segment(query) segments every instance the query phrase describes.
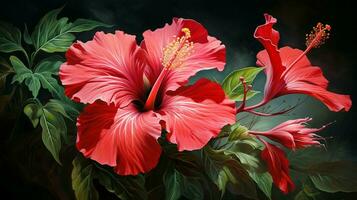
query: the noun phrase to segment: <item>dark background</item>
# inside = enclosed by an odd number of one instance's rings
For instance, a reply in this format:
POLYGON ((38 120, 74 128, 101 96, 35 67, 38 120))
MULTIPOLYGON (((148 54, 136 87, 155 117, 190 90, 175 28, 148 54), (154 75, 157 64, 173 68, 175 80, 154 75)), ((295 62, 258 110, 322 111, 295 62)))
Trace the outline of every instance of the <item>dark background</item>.
MULTIPOLYGON (((223 73, 209 72, 201 73, 201 75, 212 76, 220 80, 234 69, 246 66, 254 66, 256 53, 263 48, 253 37, 253 33, 257 25, 264 23, 263 13, 269 13, 278 19, 278 23, 275 27, 281 34, 280 46, 288 45, 304 50, 305 36, 317 22, 329 23, 332 27, 331 38, 319 49, 315 49, 308 55, 313 64, 321 67, 325 75, 330 82, 329 90, 341 93, 350 94, 354 103, 356 99, 356 67, 356 38, 355 6, 347 1, 313 1, 309 0, 291 1, 282 0, 272 1, 253 0, 239 1, 200 1, 196 0, 186 1, 180 0, 176 1, 102 0, 85 1, 35 0, 12 0, 0 2, 0 19, 15 25, 23 30, 25 22, 29 28, 30 32, 42 16, 50 10, 66 5, 60 16, 66 16, 73 20, 77 18, 88 18, 116 25, 111 29, 103 29, 108 32, 118 29, 137 36, 138 42, 142 39, 141 35, 143 31, 160 27, 171 21, 173 17, 181 17, 195 19, 204 25, 211 35, 218 37, 227 47, 227 67, 223 73)), ((11 145, 5 144, 2 140, 1 145, 0 163, 1 177, 0 190, 14 199, 26 197, 40 199, 51 199, 57 196, 64 198, 65 191, 55 191, 47 188, 61 188, 61 185, 55 185, 56 181, 40 182, 51 175, 37 171, 36 166, 48 167, 48 173, 56 174, 58 169, 47 163, 52 162, 50 157, 45 159, 35 152, 43 146, 27 144, 33 153, 35 162, 32 162, 30 168, 15 167, 14 162, 29 159, 28 155, 22 155, 22 150, 31 151, 27 149, 19 149, 14 152, 11 145)), ((348 113, 331 113, 320 103, 312 99, 294 95, 296 96, 284 98, 292 102, 298 99, 304 99, 305 103, 288 117, 295 117, 310 116, 314 118, 312 125, 319 126, 335 120, 337 121, 320 134, 332 137, 327 143, 337 143, 342 145, 351 160, 357 155, 354 145, 357 140, 356 125, 357 112, 354 105, 348 113)), ((270 127, 275 123, 288 118, 284 117, 261 120, 255 127, 262 128, 270 127)), ((9 129, 13 124, 2 117, 0 122, 3 129, 1 138, 6 138, 9 129)), ((93 32, 77 35, 80 40, 87 40, 92 37, 93 32)), ((31 126, 25 123, 25 136, 31 138, 31 126)), ((353 194, 336 196, 333 199, 353 199, 353 194)), ((260 75, 257 83, 258 89, 262 88, 264 81, 264 76, 260 75)), ((272 103, 272 106, 280 105, 283 100, 279 99, 272 103)), ((64 172, 69 173, 70 169, 64 168, 64 172)), ((66 161, 63 166, 71 166, 66 161)))

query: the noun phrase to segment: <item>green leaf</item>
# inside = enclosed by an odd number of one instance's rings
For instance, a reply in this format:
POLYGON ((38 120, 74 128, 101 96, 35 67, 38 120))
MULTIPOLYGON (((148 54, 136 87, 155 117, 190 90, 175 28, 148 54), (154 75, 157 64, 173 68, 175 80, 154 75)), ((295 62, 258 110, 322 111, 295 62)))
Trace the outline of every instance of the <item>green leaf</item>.
POLYGON ((185 177, 184 182, 183 190, 182 192, 182 196, 186 197, 188 199, 196 200, 200 200, 204 199, 204 193, 202 185, 198 180, 193 178, 189 178, 185 177))
POLYGON ((19 81, 17 82, 22 83, 24 79, 30 77, 32 73, 32 71, 26 67, 24 63, 19 59, 15 56, 11 56, 10 59, 11 64, 16 74, 13 78, 12 82, 19 81))
MULTIPOLYGON (((243 99, 244 90, 242 82, 240 81, 240 77, 244 77, 246 82, 247 82, 247 85, 251 85, 259 72, 263 70, 263 68, 259 67, 248 67, 234 71, 227 76, 223 81, 222 83, 222 87, 225 92, 229 97, 231 99, 238 101, 242 101, 243 99)), ((248 92, 247 96, 247 100, 259 93, 260 92, 252 90, 248 92)))
POLYGON ((40 119, 40 123, 42 128, 42 140, 47 149, 48 149, 56 161, 60 164, 61 164, 59 157, 59 153, 61 148, 61 134, 63 127, 59 127, 60 124, 57 118, 60 115, 56 115, 48 110, 42 108, 43 114, 40 119))
POLYGON ((223 150, 215 150, 211 148, 207 147, 202 150, 201 155, 206 173, 210 178, 217 186, 222 193, 223 197, 227 184, 232 192, 250 198, 257 199, 257 195, 255 185, 253 181, 249 176, 248 172, 244 169, 238 161, 234 159, 229 155, 225 154, 223 150))
POLYGON ((303 190, 305 194, 309 197, 312 197, 314 199, 321 194, 321 191, 316 188, 311 180, 307 179, 303 184, 303 190))
POLYGON ((34 30, 31 37, 34 45, 37 51, 42 50, 49 53, 58 52, 65 52, 70 46, 74 42, 75 36, 71 33, 78 32, 87 31, 95 28, 101 26, 107 26, 105 24, 91 20, 79 19, 72 23, 68 22, 68 18, 64 17, 57 20, 58 15, 63 8, 59 8, 51 11, 44 16, 37 25, 34 30))
POLYGON ((357 173, 356 175, 357 168, 357 164, 353 162, 349 161, 335 161, 331 162, 324 162, 310 166, 305 170, 309 173, 311 181, 313 182, 317 189, 327 192, 331 193, 340 192, 357 192, 357 173))
POLYGON ((257 185, 262 192, 270 199, 271 199, 272 185, 273 181, 271 176, 268 172, 260 173, 253 172, 249 172, 250 177, 257 183, 257 185))
POLYGON ((259 159, 252 155, 245 153, 237 151, 238 152, 228 152, 232 155, 236 156, 245 167, 247 169, 256 169, 258 168, 260 164, 259 159))
POLYGON ((72 182, 72 187, 74 191, 77 200, 98 200, 99 196, 97 191, 94 186, 93 182, 93 178, 95 171, 94 167, 91 163, 80 156, 78 156, 73 160, 72 165, 73 163, 73 169, 71 174, 72 182))
POLYGON ((44 59, 37 64, 35 68, 35 72, 38 73, 42 73, 46 72, 54 75, 58 75, 60 65, 63 63, 63 58, 59 56, 52 56, 45 59, 44 59))
POLYGON ((167 170, 164 175, 163 180, 165 187, 165 199, 168 200, 176 200, 180 198, 182 194, 181 188, 182 188, 184 178, 181 173, 180 173, 175 169, 170 169, 172 170, 167 170))
POLYGON ((240 139, 245 139, 249 137, 248 130, 247 128, 243 126, 238 124, 229 135, 228 140, 231 141, 232 141, 240 139))
POLYGON ((54 97, 59 98, 61 95, 60 91, 60 87, 61 87, 56 79, 52 77, 50 73, 46 72, 42 72, 44 73, 35 73, 36 78, 39 80, 43 88, 47 89, 54 97))
MULTIPOLYGON (((184 175, 182 171, 187 172, 187 170, 182 170, 185 168, 184 165, 192 166, 191 161, 185 159, 190 158, 186 156, 178 159, 171 160, 174 165, 170 165, 165 172, 163 177, 163 181, 165 188, 165 199, 170 200, 174 200, 179 199, 183 196, 189 199, 197 200, 201 200, 204 198, 203 187, 202 183, 198 180, 205 180, 200 176, 195 176, 200 172, 194 172, 195 175, 191 175, 193 173, 188 173, 189 175, 184 175)), ((180 153, 180 155, 184 155, 184 153, 180 153)), ((193 170, 195 169, 190 169, 193 170)))
POLYGON ((80 105, 79 105, 72 101, 64 94, 64 90, 62 86, 59 85, 58 81, 54 78, 52 77, 51 73, 47 72, 42 72, 44 73, 35 73, 36 77, 40 80, 42 87, 46 89, 51 93, 53 97, 60 100, 56 102, 61 105, 69 115, 71 119, 73 119, 77 117, 79 113, 80 105))
POLYGON ((55 112, 59 113, 63 116, 69 119, 70 119, 70 118, 66 112, 64 108, 59 102, 59 101, 54 99, 50 99, 50 101, 46 104, 44 108, 53 112, 55 112))
POLYGON ((33 103, 28 103, 24 108, 24 112, 28 117, 32 123, 34 128, 36 128, 39 122, 39 119, 42 113, 42 109, 37 104, 33 103))
POLYGON ((32 92, 33 97, 37 97, 38 94, 41 87, 41 84, 38 78, 33 74, 30 75, 32 76, 28 76, 30 77, 25 78, 25 83, 30 91, 32 92))
POLYGON ((96 169, 97 167, 95 178, 98 179, 99 183, 105 187, 108 191, 113 193, 119 198, 123 200, 129 200, 133 199, 138 200, 143 200, 147 199, 147 192, 145 188, 145 178, 143 175, 131 176, 120 176, 112 172, 111 168, 110 171, 106 169, 102 166, 99 166, 99 164, 96 164, 96 169))
POLYGON ((10 56, 10 61, 13 67, 16 74, 15 75, 13 78, 12 83, 16 82, 22 83, 25 79, 25 84, 32 93, 33 97, 37 97, 39 91, 41 87, 40 81, 38 79, 32 72, 32 71, 25 66, 21 60, 14 56, 10 56))
POLYGON ((15 56, 10 56, 10 60, 16 73, 16 74, 13 78, 13 82, 18 81, 16 82, 22 83, 25 79, 25 83, 30 91, 33 93, 33 97, 37 97, 39 91, 41 86, 49 91, 53 96, 57 98, 64 99, 63 88, 59 85, 58 81, 51 76, 58 73, 59 66, 62 64, 58 57, 51 57, 41 61, 37 66, 34 73, 29 69, 15 56))
POLYGON ((70 140, 69 139, 67 133, 67 128, 63 116, 68 117, 63 107, 54 100, 50 100, 44 107, 38 103, 31 103, 27 104, 24 108, 24 112, 28 117, 31 121, 34 127, 36 127, 39 121, 42 129, 42 140, 45 146, 50 152, 56 161, 61 164, 59 157, 59 153, 61 148, 61 137, 66 141, 70 140))
MULTIPOLYGON (((244 90, 239 91, 241 90, 237 90, 237 92, 233 94, 230 96, 229 96, 232 100, 239 101, 243 101, 244 96, 243 91, 244 90)), ((249 90, 246 95, 246 100, 248 100, 255 96, 256 95, 260 93, 260 91, 250 90, 249 90)))
POLYGON ((308 196, 306 194, 302 189, 301 191, 297 193, 297 194, 294 198, 294 200, 310 200, 312 199, 308 196))
POLYGON ((21 45, 21 33, 19 29, 10 24, 4 22, 0 22, 0 52, 8 53, 16 51, 24 51, 23 47, 21 45))
POLYGON ((32 41, 31 37, 28 31, 27 25, 25 23, 24 29, 23 38, 25 42, 26 43, 30 45, 34 44, 32 42, 32 41))
POLYGON ((313 183, 308 179, 307 180, 302 186, 302 190, 299 192, 297 194, 294 199, 295 200, 313 200, 320 199, 319 196, 321 193, 321 191, 320 191, 314 187, 313 183))

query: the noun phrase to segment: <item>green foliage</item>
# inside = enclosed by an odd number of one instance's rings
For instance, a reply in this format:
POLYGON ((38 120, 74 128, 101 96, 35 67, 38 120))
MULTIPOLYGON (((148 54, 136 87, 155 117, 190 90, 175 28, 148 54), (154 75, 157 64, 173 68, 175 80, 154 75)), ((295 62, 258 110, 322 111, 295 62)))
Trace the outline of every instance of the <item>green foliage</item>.
MULTIPOLYGON (((242 69, 236 70, 231 73, 224 79, 222 83, 222 87, 223 89, 230 99, 237 101, 241 101, 243 100, 244 88, 240 78, 243 77, 247 84, 247 85, 251 85, 259 72, 263 70, 263 68, 259 67, 247 67, 242 69)), ((246 100, 247 99, 248 100, 260 92, 258 91, 250 90, 247 94, 246 100)))
POLYGON ((176 200, 180 198, 181 196, 181 188, 183 185, 184 180, 184 176, 175 169, 168 169, 165 173, 163 177, 163 181, 165 186, 165 199, 168 200, 176 200))
POLYGON ((338 192, 357 192, 357 173, 356 175, 357 167, 357 163, 349 161, 334 161, 332 162, 324 162, 313 165, 304 170, 309 174, 311 180, 314 184, 317 189, 327 192, 331 193, 338 192))
POLYGON ((75 193, 76 199, 79 200, 98 200, 99 196, 97 191, 94 186, 93 181, 95 170, 94 166, 87 160, 79 156, 78 156, 73 160, 72 165, 73 163, 73 169, 71 174, 72 180, 72 187, 75 193))
POLYGON ((31 37, 28 30, 27 26, 25 23, 24 33, 23 34, 23 38, 26 44, 31 45, 33 44, 32 41, 31 37))
POLYGON ((236 125, 231 127, 232 130, 229 135, 228 140, 230 141, 234 141, 240 139, 244 139, 249 137, 248 133, 248 129, 246 127, 239 125, 241 124, 236 124, 236 125))
POLYGON ((200 183, 199 179, 187 176, 186 176, 179 171, 174 167, 169 167, 165 172, 163 178, 163 182, 165 186, 165 199, 168 200, 175 200, 180 199, 181 195, 189 199, 198 200, 200 200, 204 198, 203 188, 201 183, 200 183))
POLYGON ((216 184, 220 191, 222 191, 222 197, 225 192, 227 185, 233 193, 245 196, 249 198, 257 199, 257 195, 255 185, 253 181, 249 176, 248 172, 244 169, 240 162, 231 156, 226 154, 223 150, 215 150, 209 147, 205 147, 201 152, 201 155, 205 171, 212 181, 216 184))
POLYGON ((243 168, 247 171, 250 177, 257 185, 260 190, 271 200, 272 181, 272 177, 267 171, 266 166, 262 163, 264 163, 260 158, 260 153, 262 149, 262 145, 252 136, 248 134, 248 129, 240 124, 235 124, 233 125, 224 127, 222 131, 225 132, 222 134, 228 135, 228 140, 224 141, 226 144, 221 151, 226 155, 238 160, 243 168))
POLYGON ((0 52, 9 53, 16 51, 24 51, 23 47, 21 45, 21 33, 19 29, 10 24, 4 22, 0 22, 0 52))
POLYGON ((30 120, 33 125, 33 127, 37 127, 40 118, 42 114, 42 109, 39 108, 41 107, 34 103, 29 103, 31 104, 27 104, 24 108, 24 112, 30 120))
POLYGON ((143 200, 147 199, 147 192, 145 186, 145 178, 143 175, 129 176, 120 176, 116 174, 111 170, 110 171, 101 166, 97 165, 96 164, 97 171, 96 169, 96 174, 95 178, 98 179, 99 183, 105 187, 108 191, 113 193, 118 197, 123 200, 129 200, 134 199, 143 200))
POLYGON ((270 199, 271 199, 272 185, 273 182, 272 177, 268 172, 258 173, 260 172, 249 171, 249 174, 251 178, 255 181, 259 189, 270 199))
POLYGON ((92 20, 82 19, 78 19, 72 23, 68 22, 68 18, 64 17, 57 20, 58 15, 63 8, 59 8, 51 11, 42 18, 35 28, 31 36, 32 41, 37 51, 42 50, 49 53, 58 52, 65 52, 76 38, 72 33, 79 32, 88 31, 100 26, 111 27, 103 23, 92 20))
POLYGON ((16 74, 13 78, 13 82, 17 82, 21 83, 25 80, 25 84, 32 93, 33 97, 37 97, 41 87, 46 89, 53 94, 53 96, 59 97, 61 95, 59 90, 60 86, 55 78, 51 76, 58 73, 58 69, 62 62, 57 60, 50 57, 45 60, 41 61, 36 67, 34 72, 33 72, 23 64, 21 60, 14 56, 11 56, 10 59, 12 65, 14 69, 16 74))
POLYGON ((115 194, 119 198, 123 200, 129 200, 134 199, 143 200, 147 199, 147 193, 145 187, 145 180, 144 176, 140 175, 134 176, 120 176, 116 174, 111 170, 106 169, 104 166, 100 166, 99 164, 95 164, 89 160, 84 158, 79 155, 73 160, 72 181, 72 185, 73 189, 78 200, 95 200, 100 198, 94 186, 93 181, 96 180, 102 185, 110 192, 115 194))
POLYGON ((59 158, 59 154, 62 144, 61 140, 62 138, 66 141, 68 141, 67 129, 64 118, 63 116, 68 117, 63 107, 55 101, 51 100, 43 107, 39 102, 35 102, 27 104, 24 108, 24 112, 28 117, 32 123, 34 127, 37 127, 39 121, 42 128, 42 140, 45 146, 50 152, 54 158, 58 163, 61 163, 59 158))
POLYGON ((289 159, 291 162, 291 168, 295 171, 299 172, 299 177, 305 177, 311 180, 312 184, 319 190, 330 193, 341 192, 357 192, 356 182, 357 178, 354 172, 357 171, 357 163, 350 161, 346 161, 346 153, 341 144, 337 146, 336 145, 330 145, 328 150, 321 148, 309 148, 303 149, 289 155, 289 159))
POLYGON ((302 186, 302 190, 298 192, 294 199, 295 200, 310 200, 321 199, 318 197, 322 194, 321 193, 318 189, 316 189, 311 181, 306 181, 302 186))

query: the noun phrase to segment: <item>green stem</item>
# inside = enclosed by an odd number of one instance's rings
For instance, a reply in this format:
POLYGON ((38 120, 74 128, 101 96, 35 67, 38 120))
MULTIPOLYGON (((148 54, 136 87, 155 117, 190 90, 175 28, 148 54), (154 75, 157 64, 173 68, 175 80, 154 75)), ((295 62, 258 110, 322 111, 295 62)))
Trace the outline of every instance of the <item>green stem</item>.
POLYGON ((37 54, 38 53, 40 49, 37 49, 33 54, 32 52, 31 58, 29 63, 29 67, 32 68, 33 64, 37 54))
POLYGON ((23 52, 26 58, 28 64, 30 65, 30 60, 27 53, 25 49, 22 49, 21 52, 23 52))

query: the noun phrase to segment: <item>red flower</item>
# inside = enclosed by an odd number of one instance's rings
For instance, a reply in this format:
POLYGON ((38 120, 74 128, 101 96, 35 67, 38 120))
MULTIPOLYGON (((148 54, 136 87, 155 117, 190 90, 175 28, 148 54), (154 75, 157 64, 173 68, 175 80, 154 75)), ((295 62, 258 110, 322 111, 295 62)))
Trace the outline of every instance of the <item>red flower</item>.
POLYGON ((261 157, 267 164, 268 170, 269 172, 272 176, 274 184, 284 193, 286 194, 291 191, 294 190, 295 186, 291 179, 289 175, 289 162, 285 155, 285 153, 279 148, 274 145, 268 143, 263 140, 260 140, 265 144, 265 148, 261 153, 261 157))
POLYGON ((77 101, 89 104, 80 115, 77 122, 78 131, 77 142, 77 147, 84 155, 102 164, 113 166, 118 174, 125 175, 133 175, 150 170, 156 166, 162 150, 156 139, 161 135, 162 127, 168 131, 168 141, 177 144, 179 151, 199 149, 204 146, 211 138, 216 136, 224 125, 234 123, 235 119, 234 102, 227 100, 225 95, 219 84, 203 78, 192 85, 184 86, 189 78, 201 70, 216 68, 223 71, 225 63, 225 47, 215 38, 208 36, 206 29, 200 24, 195 21, 175 18, 171 25, 166 24, 164 28, 143 32, 144 40, 139 48, 136 43, 135 37, 118 31, 113 34, 96 33, 93 40, 85 43, 77 42, 71 46, 66 54, 67 62, 60 67, 60 78, 65 88, 65 94, 77 101))
POLYGON ((288 120, 268 131, 262 131, 264 132, 256 131, 249 131, 249 133, 256 135, 261 135, 269 138, 270 139, 280 143, 286 147, 291 149, 302 148, 308 147, 314 145, 320 145, 319 140, 322 138, 314 133, 321 130, 326 127, 324 126, 318 129, 316 128, 309 128, 305 127, 305 123, 311 121, 311 118, 304 118, 302 119, 288 120))
POLYGON ((307 94, 319 100, 327 106, 332 111, 339 111, 343 109, 347 112, 350 108, 352 103, 349 95, 342 95, 327 91, 328 82, 325 77, 324 77, 320 68, 312 65, 306 55, 312 48, 317 47, 323 43, 328 36, 327 30, 328 31, 332 28, 328 25, 324 26, 320 23, 315 27, 313 32, 308 36, 307 45, 307 49, 303 51, 289 47, 288 46, 278 49, 279 33, 271 27, 278 21, 270 15, 265 14, 266 23, 257 27, 254 36, 264 46, 265 50, 261 51, 257 54, 257 65, 265 67, 265 71, 267 76, 264 98, 261 103, 252 107, 247 107, 246 110, 249 110, 265 104, 274 98, 288 94, 307 94))

